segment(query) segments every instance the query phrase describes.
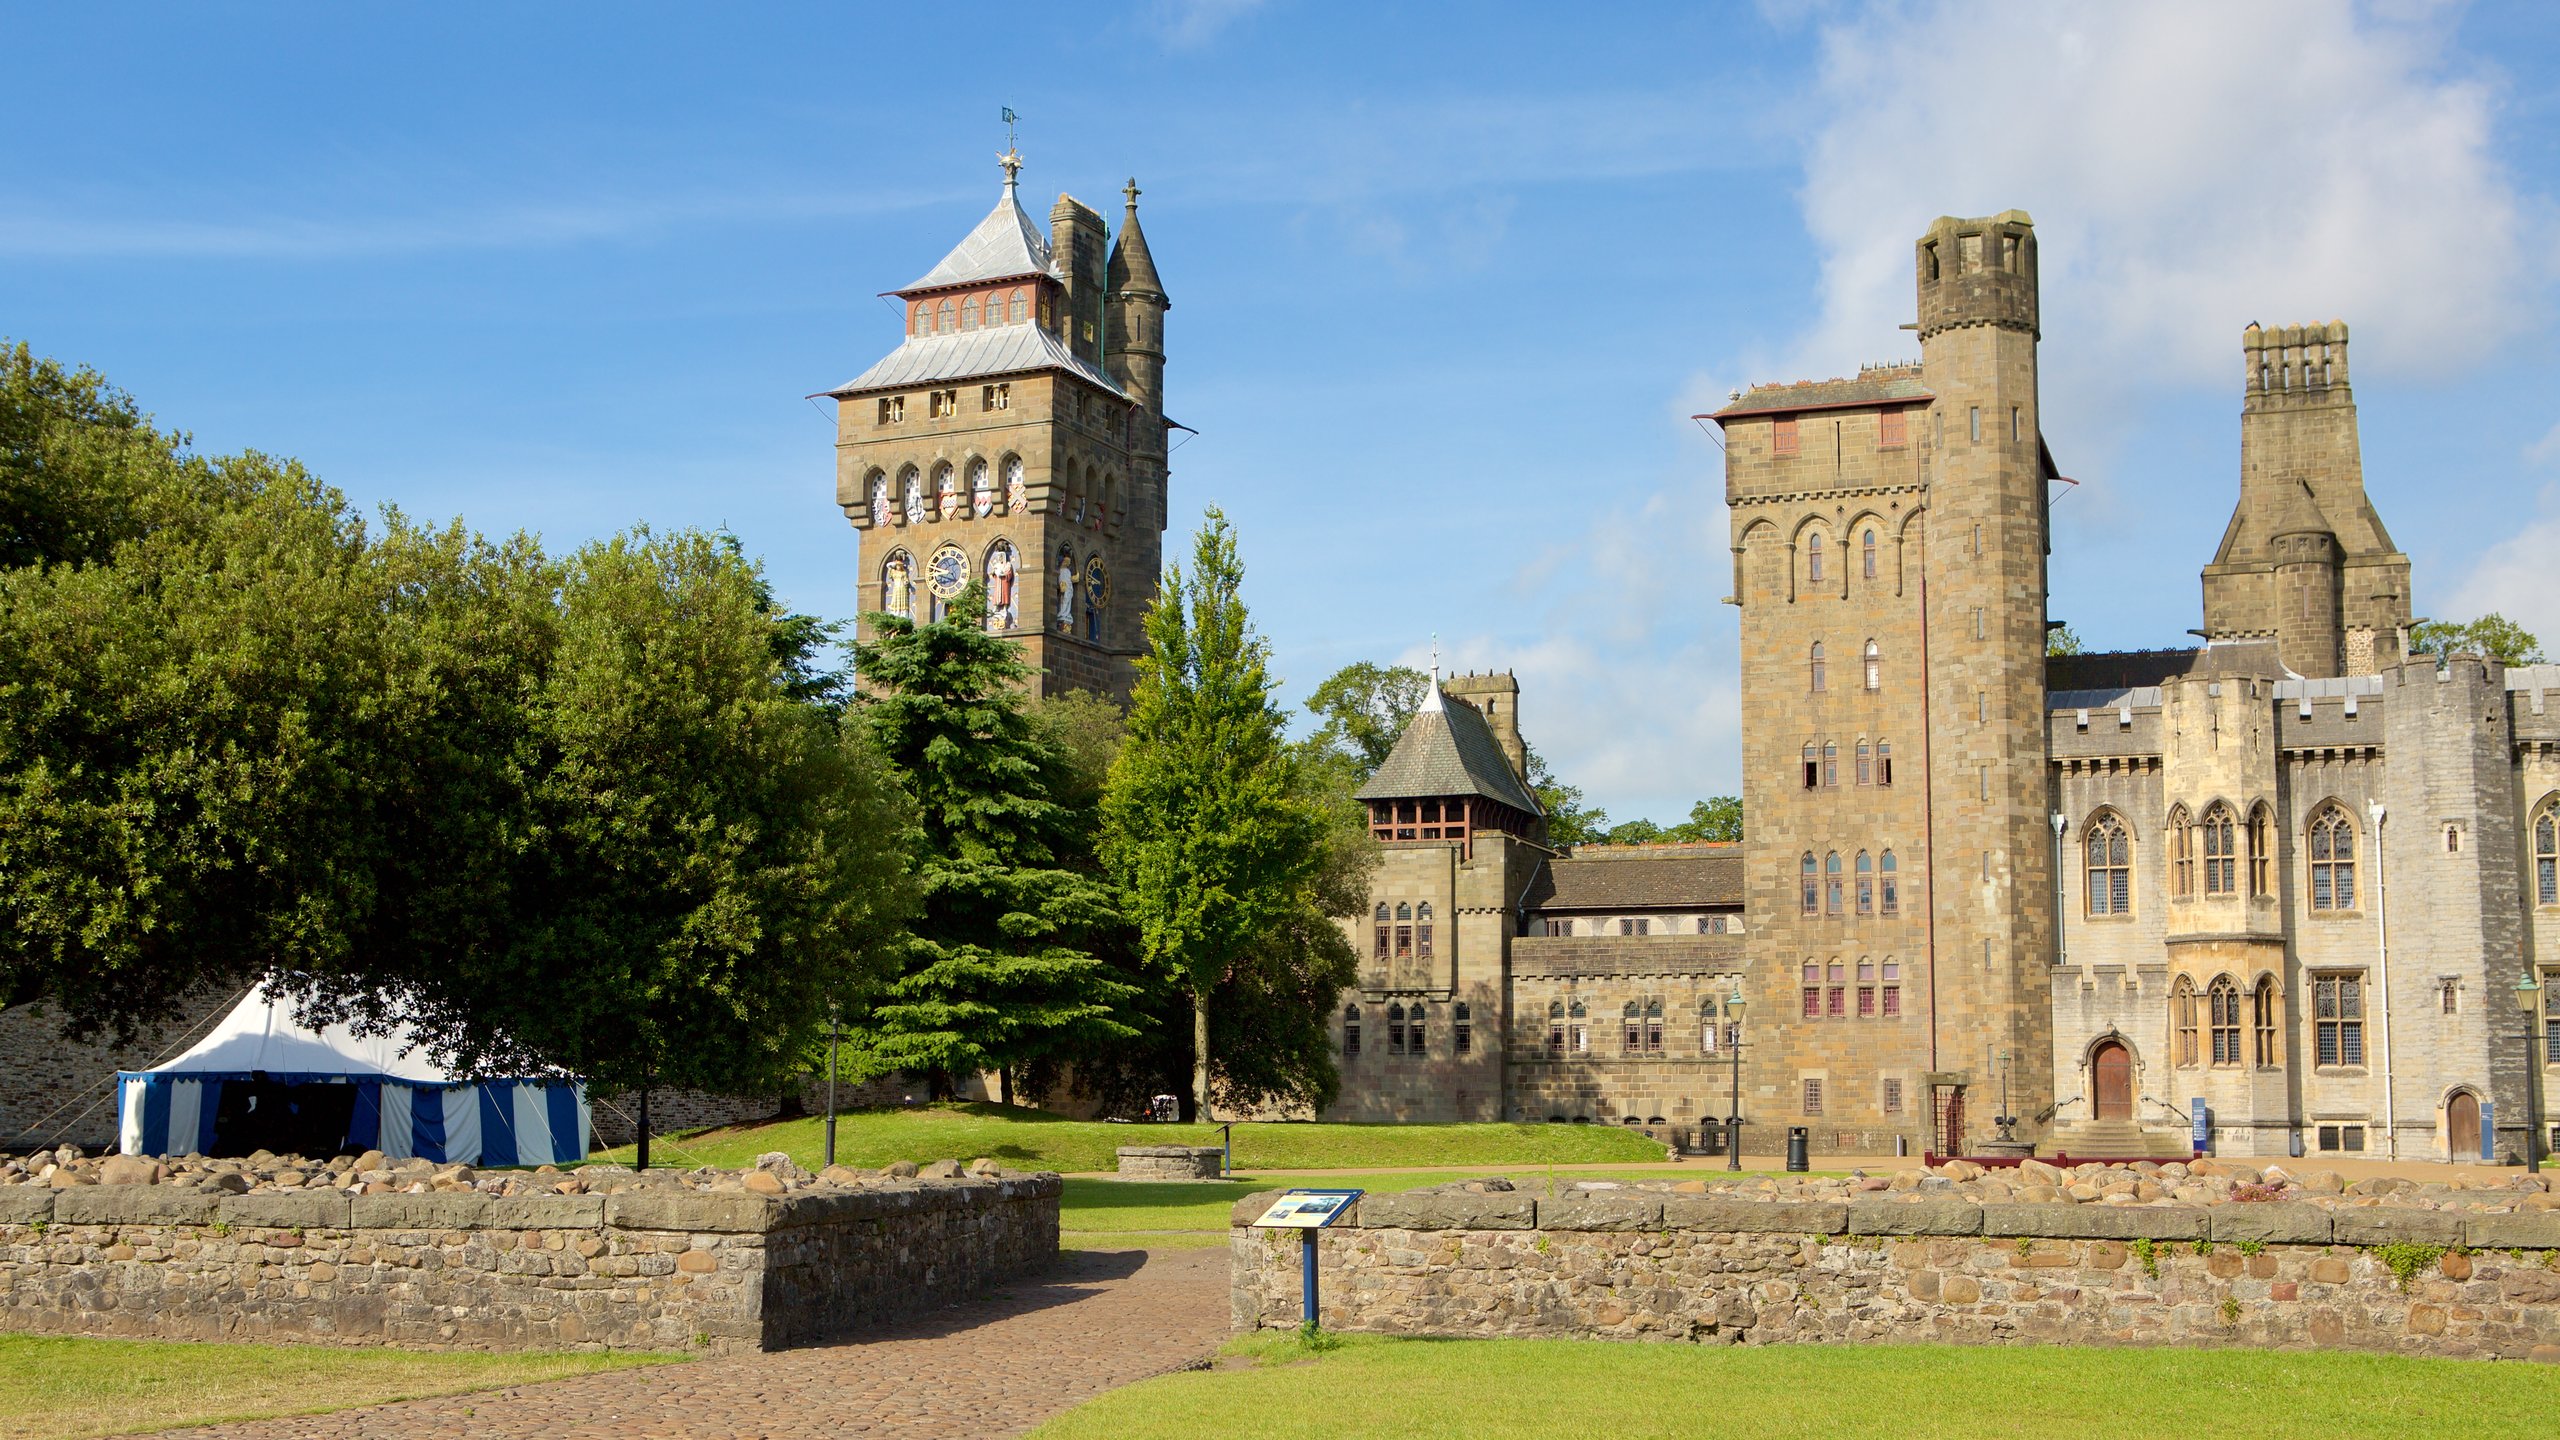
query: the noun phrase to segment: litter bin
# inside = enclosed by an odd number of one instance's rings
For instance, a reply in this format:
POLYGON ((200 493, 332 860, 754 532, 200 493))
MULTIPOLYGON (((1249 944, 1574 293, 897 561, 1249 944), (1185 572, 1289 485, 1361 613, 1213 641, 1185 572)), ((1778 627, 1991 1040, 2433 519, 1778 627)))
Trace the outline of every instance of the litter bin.
POLYGON ((1809 1171, 1808 1154, 1809 1131, 1807 1127, 1792 1126, 1788 1128, 1785 1170, 1791 1173, 1802 1173, 1809 1171))

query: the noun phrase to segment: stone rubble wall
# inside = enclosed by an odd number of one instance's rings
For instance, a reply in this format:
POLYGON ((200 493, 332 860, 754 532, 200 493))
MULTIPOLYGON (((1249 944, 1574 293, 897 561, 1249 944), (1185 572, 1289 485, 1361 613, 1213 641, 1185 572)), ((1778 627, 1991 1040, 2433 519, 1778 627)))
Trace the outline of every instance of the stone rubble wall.
POLYGON ((1219 1178, 1223 1170, 1224 1149, 1218 1146, 1125 1146, 1117 1147, 1115 1155, 1117 1177, 1125 1179, 1187 1181, 1219 1178))
POLYGON ((402 1345, 425 1348, 739 1351, 778 1348, 960 1297, 1048 1265, 1057 1255, 1060 1182, 1054 1175, 926 1181, 784 1195, 651 1189, 608 1195, 489 1196, 471 1192, 359 1195, 314 1190, 239 1194, 147 1184, 0 1187, 0 1331, 103 1336, 402 1345))
MULTIPOLYGON (((2045 1343, 2349 1350, 2560 1361, 2560 1212, 2339 1208, 2300 1202, 2125 1207, 1912 1197, 1789 1202, 1620 1190, 1555 1194, 1422 1192, 1367 1197, 1320 1239, 1321 1323, 1328 1329, 1426 1336, 1587 1338, 1718 1343, 2045 1343)), ((1277 1192, 1238 1202, 1231 1237, 1233 1322, 1240 1331, 1300 1324, 1300 1233, 1248 1229, 1277 1192)))

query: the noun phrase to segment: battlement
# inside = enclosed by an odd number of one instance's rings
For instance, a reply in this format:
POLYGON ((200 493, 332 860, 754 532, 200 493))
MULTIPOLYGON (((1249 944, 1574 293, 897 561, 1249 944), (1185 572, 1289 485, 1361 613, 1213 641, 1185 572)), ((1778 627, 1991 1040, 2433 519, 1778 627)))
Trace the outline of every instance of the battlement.
POLYGON ((1970 325, 1992 325, 2039 334, 2036 246, 2032 221, 2025 211, 2011 210, 1986 218, 1939 217, 1915 246, 1919 306, 1918 331, 1923 342, 1943 330, 1970 325))
POLYGON ((2321 324, 2293 325, 2270 329, 2253 322, 2243 331, 2246 404, 2252 408, 2275 399, 2345 398, 2349 385, 2348 360, 2348 327, 2342 319, 2321 324))

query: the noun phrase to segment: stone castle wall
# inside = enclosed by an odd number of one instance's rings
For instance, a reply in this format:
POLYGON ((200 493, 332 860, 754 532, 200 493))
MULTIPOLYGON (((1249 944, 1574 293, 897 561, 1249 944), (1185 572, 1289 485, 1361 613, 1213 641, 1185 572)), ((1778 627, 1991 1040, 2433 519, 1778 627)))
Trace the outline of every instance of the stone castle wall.
MULTIPOLYGON (((1432 1336, 1590 1338, 1718 1343, 2064 1343, 2330 1349, 2560 1361, 2560 1213, 2328 1207, 2298 1202, 2132 1207, 2039 1203, 1987 1204, 1944 1198, 1790 1201, 1625 1191, 1562 1194, 1422 1192, 1368 1197, 1336 1229, 1320 1232, 1321 1322, 1328 1329, 1432 1336)), ((1300 1324, 1300 1236, 1243 1228, 1273 1197, 1240 1201, 1231 1234, 1233 1322, 1240 1331, 1300 1324)))
POLYGON ((498 1197, 467 1193, 348 1195, 336 1192, 223 1194, 161 1185, 0 1186, 0 1332, 366 1344, 468 1349, 753 1350, 802 1343, 877 1319, 947 1302, 1050 1264, 1057 1254, 1060 1180, 1042 1176, 919 1182, 784 1196, 680 1192, 498 1197))

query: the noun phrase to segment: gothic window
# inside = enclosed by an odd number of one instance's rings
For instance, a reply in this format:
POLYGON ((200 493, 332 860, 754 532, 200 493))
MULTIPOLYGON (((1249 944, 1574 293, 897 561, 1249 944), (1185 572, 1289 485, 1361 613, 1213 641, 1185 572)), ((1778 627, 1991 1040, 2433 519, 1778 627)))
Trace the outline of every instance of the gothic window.
POLYGON ((979 301, 976 296, 965 297, 960 310, 960 329, 965 330, 973 330, 978 327, 979 313, 979 301))
POLYGON ((1803 768, 1803 787, 1808 789, 1815 788, 1818 783, 1818 758, 1816 745, 1812 742, 1808 742, 1804 745, 1802 754, 1803 768))
POLYGON ((2252 1018, 2255 1044, 2254 1063, 2261 1067, 2275 1067, 2278 1063, 2277 1041, 2280 1015, 2275 983, 2271 976, 2262 976, 2252 992, 2252 1018))
POLYGON ((2440 1013, 2446 1015, 2454 1015, 2459 1013, 2459 983, 2456 979, 2448 977, 2441 980, 2438 985, 2440 1013))
POLYGON ((2236 866, 2237 832, 2232 814, 2227 806, 2217 803, 2207 810, 2202 824, 2205 871, 2205 892, 2209 895, 2228 895, 2236 892, 2237 878, 2236 866))
POLYGON ((938 333, 951 333, 957 330, 955 307, 950 300, 946 299, 941 302, 936 311, 935 328, 938 333))
POLYGON ((1434 954, 1432 906, 1426 902, 1419 905, 1416 914, 1416 956, 1422 959, 1432 959, 1434 954))
POLYGON ((1821 1018, 1821 966, 1816 962, 1806 962, 1801 969, 1801 1018, 1811 1020, 1821 1018))
POLYGON ((2218 977, 2207 990, 2211 1044, 2211 1063, 2217 1066, 2235 1066, 2241 1063, 2240 999, 2236 985, 2227 977, 2218 977))
POLYGON ((1822 785, 1826 788, 1833 788, 1837 786, 1838 761, 1838 748, 1835 742, 1826 742, 1822 748, 1822 785))
POLYGON ((1856 771, 1855 776, 1857 785, 1866 786, 1872 783, 1872 760, 1871 747, 1868 742, 1861 740, 1856 747, 1856 771))
POLYGON ((1407 1054, 1414 1056, 1426 1056, 1428 1052, 1426 1040, 1426 1006, 1418 1001, 1410 1010, 1407 1038, 1407 1054))
POLYGON ((2313 980, 2316 1051, 2316 1063, 2321 1066, 2360 1066, 2365 1064, 2361 974, 2315 976, 2313 980))
POLYGON ((1796 419, 1789 417, 1773 421, 1772 443, 1773 455, 1792 455, 1798 453, 1798 429, 1796 419))
POLYGON ((1823 584, 1825 577, 1825 554, 1823 536, 1818 530, 1809 536, 1807 549, 1808 559, 1808 579, 1814 585, 1823 584))
POLYGON ((2174 898, 2187 899, 2194 894, 2193 830, 2187 809, 2182 805, 2173 808, 2168 817, 2166 829, 2171 851, 2171 891, 2174 898))
POLYGON ((1551 1055, 1563 1055, 1566 1043, 1565 1008, 1562 1001, 1553 1001, 1550 1005, 1548 1015, 1549 1021, 1548 1050, 1551 1055))
POLYGON ((1881 1015, 1885 1018, 1898 1018, 1901 1013, 1900 965, 1897 960, 1887 959, 1881 963, 1881 1015))
POLYGON ((1413 951, 1412 909, 1409 903, 1397 905, 1395 915, 1394 957, 1398 959, 1411 958, 1413 951))
POLYGON ((1893 784, 1893 775, 1890 743, 1879 741, 1876 747, 1877 769, 1875 783, 1880 786, 1889 786, 1893 784))
POLYGON ((1657 1055, 1663 1052, 1663 1003, 1658 997, 1647 1001, 1644 1013, 1644 1041, 1645 1053, 1657 1055))
POLYGON ((1864 688, 1871 692, 1880 690, 1880 648, 1877 642, 1871 640, 1866 643, 1864 651, 1864 688))
POLYGON ((1877 533, 1871 529, 1864 532, 1862 543, 1862 578, 1869 580, 1876 579, 1878 574, 1878 560, 1877 533))
POLYGON ((1630 1055, 1643 1054, 1643 1030, 1639 1005, 1634 1001, 1628 1001, 1623 1008, 1623 1028, 1624 1040, 1623 1053, 1630 1055))
POLYGON ((1880 913, 1886 916, 1898 915, 1898 886, 1897 861, 1894 852, 1888 849, 1882 852, 1879 858, 1880 888, 1880 913))
POLYGON ((1801 885, 1801 908, 1803 915, 1817 914, 1819 903, 1817 861, 1813 852, 1803 852, 1800 865, 1801 885))
POLYGON ((1376 906, 1374 914, 1374 958, 1379 961, 1386 961, 1390 955, 1390 939, 1391 931, 1389 906, 1382 903, 1376 906))
POLYGON ((1017 289, 1011 293, 1009 312, 1009 322, 1019 324, 1027 319, 1027 299, 1025 290, 1017 289))
POLYGON ((1809 689, 1815 693, 1826 690, 1826 666, 1823 642, 1813 642, 1809 654, 1809 689))
POLYGON ((932 311, 929 304, 919 303, 914 308, 912 334, 919 336, 932 334, 932 311))
POLYGON ((1709 998, 1700 1002, 1699 1010, 1700 1028, 1700 1054, 1714 1056, 1720 1049, 1720 1027, 1721 1003, 1713 998, 1709 998))
POLYGON ((1390 1005, 1388 1016, 1389 1055, 1402 1055, 1406 1053, 1406 1013, 1404 1007, 1399 1003, 1390 1005))
POLYGON ((2175 1064, 2182 1067, 2195 1065, 2199 1058, 2199 1033, 2196 992, 2191 979, 2181 976, 2177 981, 2171 996, 2171 1017, 2175 1064))
POLYGON ((1360 1052, 1360 1009, 1355 1003, 1346 1005, 1344 1011, 1342 1053, 1347 1058, 1356 1057, 1360 1052))
POLYGON ((1875 979, 1875 966, 1873 961, 1861 959, 1857 965, 1856 974, 1858 982, 1856 1012, 1859 1018, 1873 1018, 1876 1013, 1875 1001, 1876 995, 1873 983, 1875 979))
POLYGON ((1589 1049, 1587 1025, 1583 1023, 1587 1015, 1586 1006, 1579 997, 1571 1002, 1568 1014, 1570 1023, 1567 1045, 1572 1054, 1587 1054, 1589 1049))
POLYGON ((1468 1002, 1459 1001, 1453 1006, 1452 1025, 1453 1048, 1457 1055, 1471 1054, 1472 1042, 1471 1010, 1468 1002))
POLYGON ((2118 816, 2102 812, 2084 830, 2087 912, 2092 916, 2129 914, 2130 842, 2125 825, 2118 816))
POLYGON ((2312 907, 2316 911, 2351 912, 2356 906, 2355 860, 2356 831, 2344 808, 2333 803, 2324 807, 2312 820, 2309 837, 2312 907))
POLYGON ((1827 1018, 1846 1018, 1846 965, 1836 961, 1826 965, 1825 1012, 1827 1018))
POLYGON ((1837 851, 1826 854, 1824 865, 1825 879, 1825 913, 1836 916, 1842 913, 1843 901, 1842 862, 1837 851))
POLYGON ((2272 895, 2272 825, 2269 808, 2263 801, 2252 807, 2247 825, 2250 883, 2250 893, 2253 898, 2263 898, 2272 895))
POLYGON ((2545 805, 2532 826, 2536 903, 2545 906, 2560 905, 2560 800, 2545 805))
POLYGON ((1864 850, 1857 853, 1854 863, 1855 909, 1857 914, 1863 916, 1872 914, 1874 897, 1872 863, 1872 857, 1864 850))

